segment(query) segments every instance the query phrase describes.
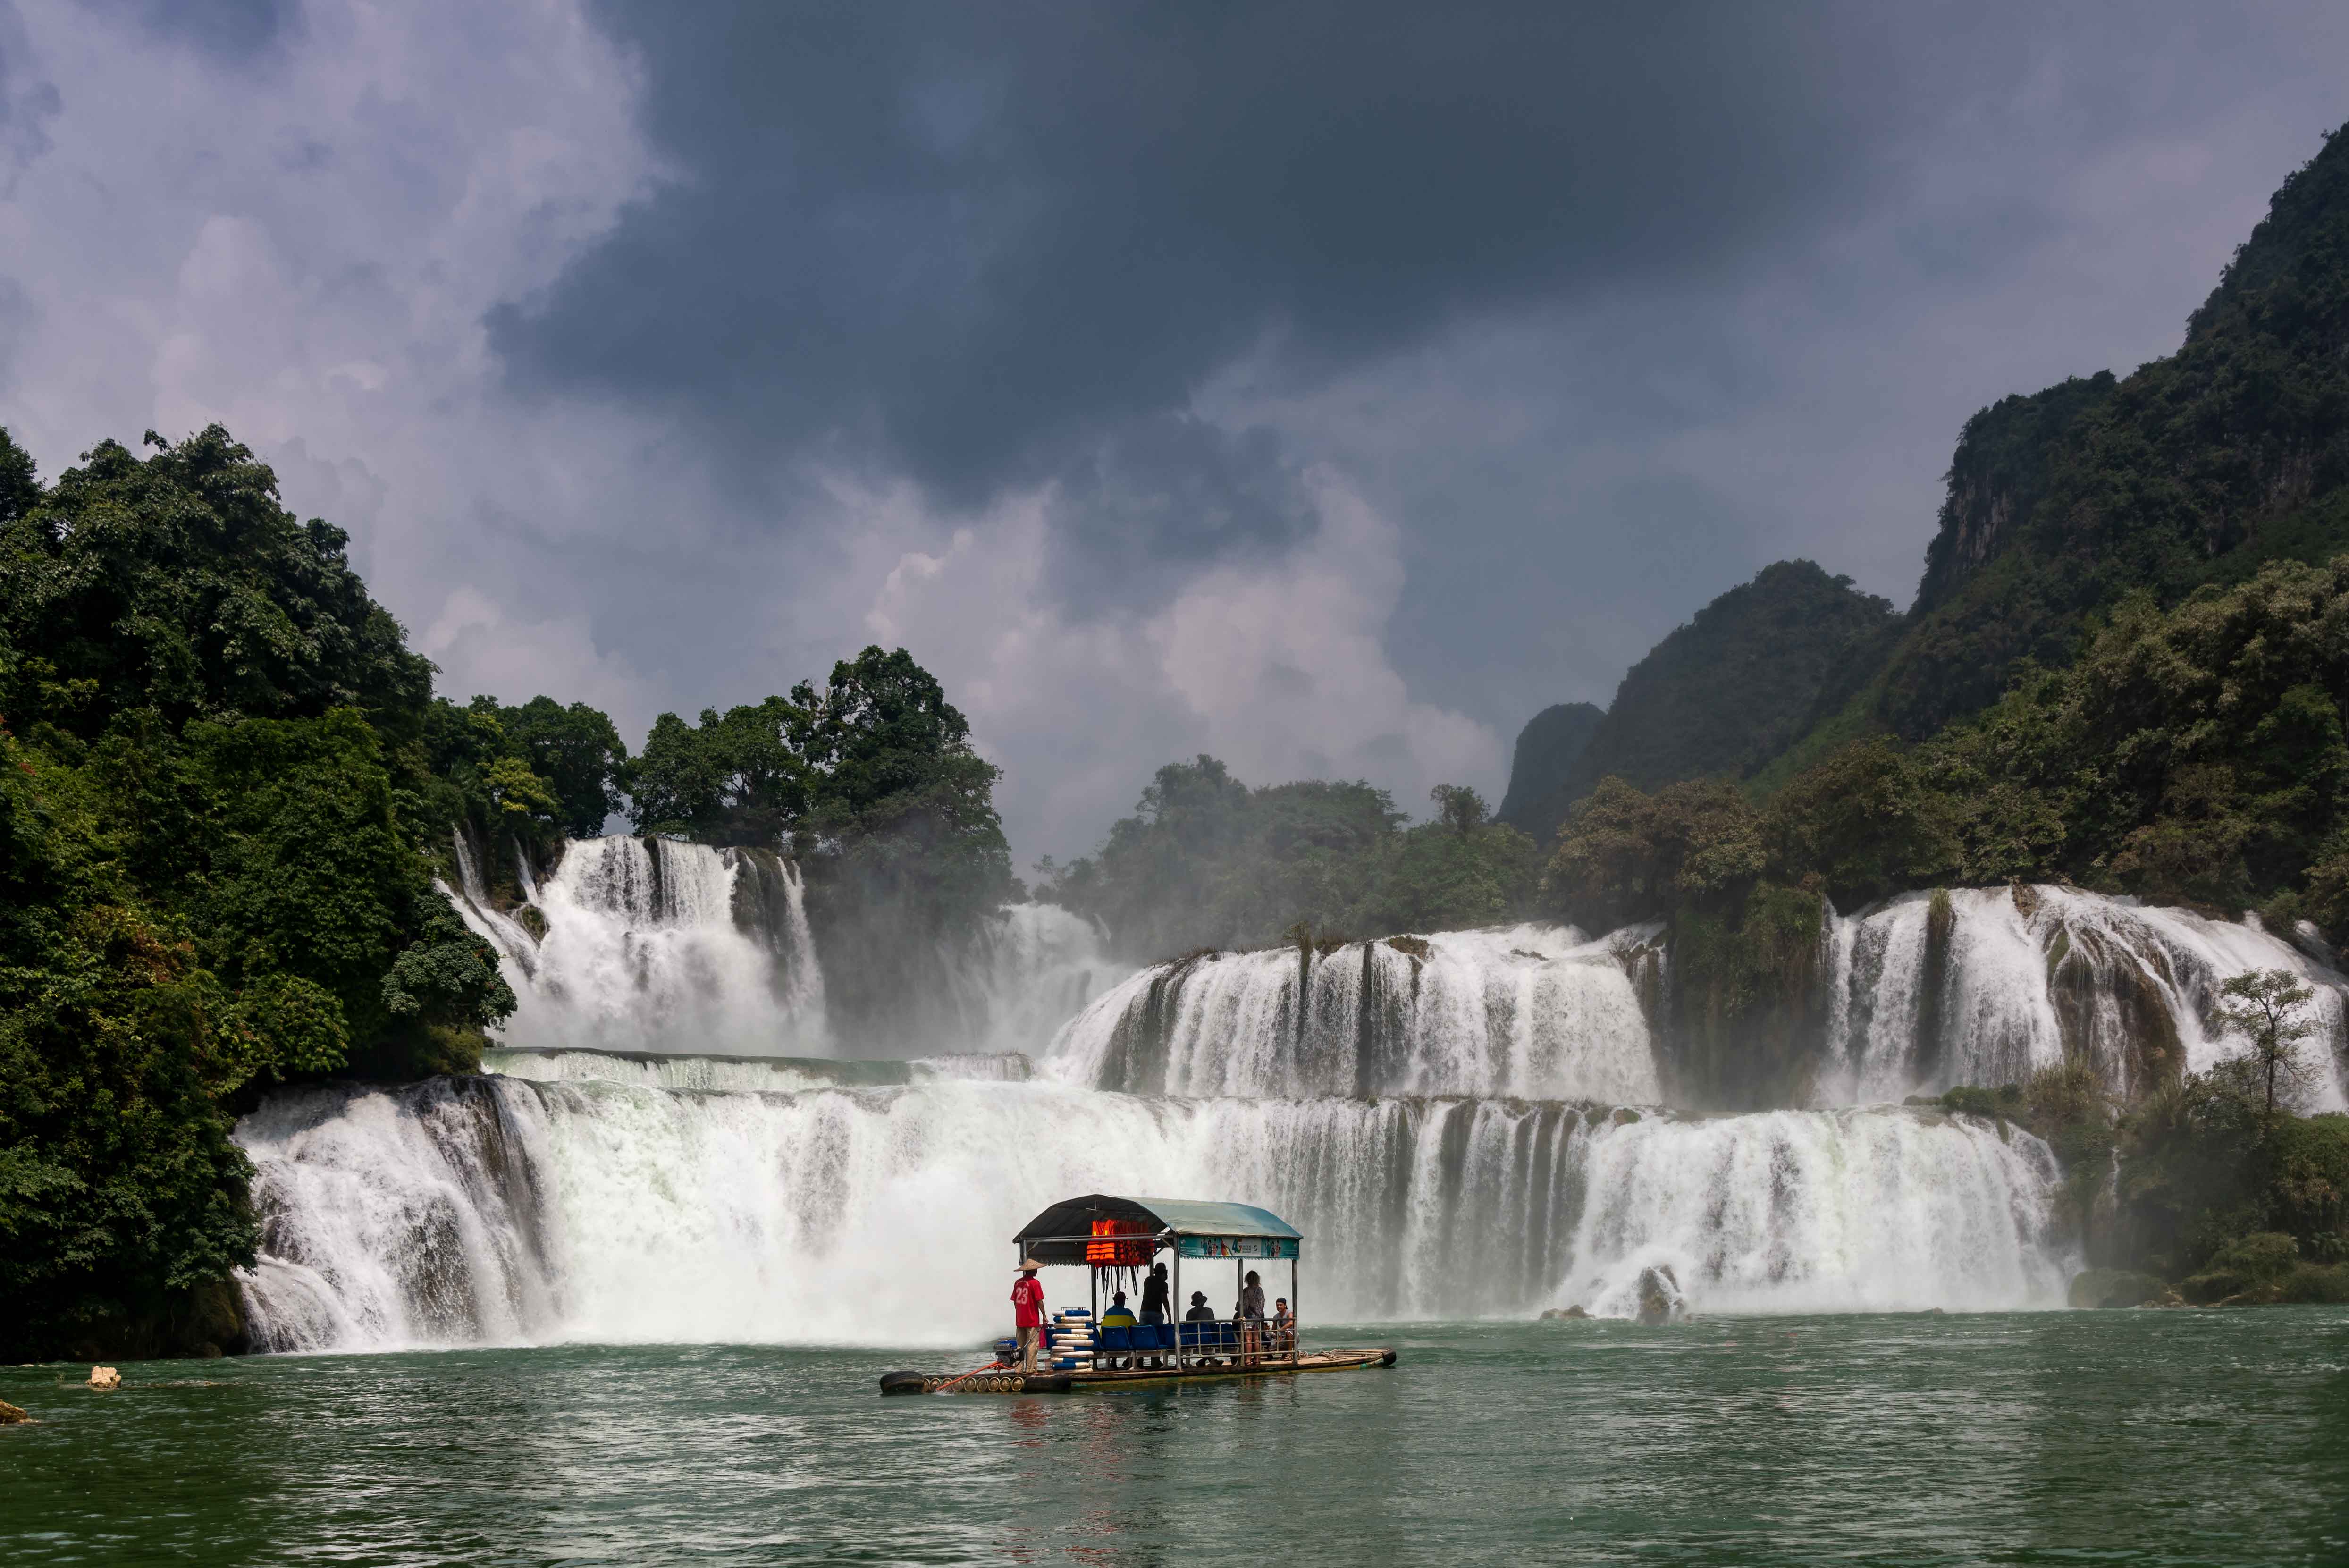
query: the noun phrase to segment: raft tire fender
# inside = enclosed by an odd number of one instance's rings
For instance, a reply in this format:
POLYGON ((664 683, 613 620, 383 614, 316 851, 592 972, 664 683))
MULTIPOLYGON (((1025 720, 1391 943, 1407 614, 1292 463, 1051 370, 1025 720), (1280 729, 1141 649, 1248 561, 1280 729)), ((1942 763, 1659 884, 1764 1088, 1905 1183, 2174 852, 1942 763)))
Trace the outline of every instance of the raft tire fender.
POLYGON ((885 1396, 922 1394, 929 1382, 921 1372, 908 1370, 897 1370, 883 1374, 879 1379, 880 1392, 885 1396))

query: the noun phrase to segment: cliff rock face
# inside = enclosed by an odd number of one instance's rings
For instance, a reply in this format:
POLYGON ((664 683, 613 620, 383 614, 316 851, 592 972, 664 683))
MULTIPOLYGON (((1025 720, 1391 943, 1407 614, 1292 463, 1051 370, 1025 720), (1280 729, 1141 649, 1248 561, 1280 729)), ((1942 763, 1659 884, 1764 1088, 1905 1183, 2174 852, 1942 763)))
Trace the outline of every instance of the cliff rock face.
POLYGON ((1854 662, 1875 651, 1899 619, 1889 602, 1854 588, 1848 577, 1831 576, 1814 563, 1801 560, 1772 564, 1750 582, 1722 594, 1628 671, 1606 716, 1565 778, 1557 815, 1610 774, 1650 790, 1676 781, 1713 776, 1748 777, 1774 759, 1809 727, 1825 704, 1846 688, 1854 662))
POLYGON ((1549 706, 1528 722, 1517 738, 1507 789, 1496 818, 1546 842, 1562 815, 1567 802, 1560 793, 1603 718, 1603 711, 1589 702, 1549 706))
POLYGON ((2106 372, 1984 408, 1968 422, 1952 460, 1945 502, 1908 628, 1870 685, 1864 713, 1875 724, 1916 740, 1995 701, 2023 659, 2067 663, 2087 616, 2139 589, 2171 605, 2205 583, 2240 581, 2270 559, 2320 561, 2349 545, 2349 141, 2337 137, 2284 184, 2206 303, 2192 315, 2180 350, 2118 379, 2106 372))

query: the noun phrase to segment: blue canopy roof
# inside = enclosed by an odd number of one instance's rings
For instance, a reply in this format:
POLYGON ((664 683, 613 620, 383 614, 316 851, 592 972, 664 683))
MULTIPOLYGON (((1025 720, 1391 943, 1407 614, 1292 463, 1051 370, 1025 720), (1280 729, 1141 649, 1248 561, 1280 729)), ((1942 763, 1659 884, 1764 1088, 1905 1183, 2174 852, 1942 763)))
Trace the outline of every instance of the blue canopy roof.
MULTIPOLYGON (((1216 1241, 1260 1240, 1298 1243, 1302 1234, 1280 1218, 1261 1207, 1236 1202, 1123 1197, 1092 1194, 1055 1203, 1021 1228, 1014 1239, 1044 1263, 1082 1263, 1085 1260, 1082 1241, 1067 1239, 1091 1237, 1096 1220, 1127 1220, 1151 1234, 1216 1241)), ((1279 1255, 1294 1256, 1293 1245, 1279 1255)))

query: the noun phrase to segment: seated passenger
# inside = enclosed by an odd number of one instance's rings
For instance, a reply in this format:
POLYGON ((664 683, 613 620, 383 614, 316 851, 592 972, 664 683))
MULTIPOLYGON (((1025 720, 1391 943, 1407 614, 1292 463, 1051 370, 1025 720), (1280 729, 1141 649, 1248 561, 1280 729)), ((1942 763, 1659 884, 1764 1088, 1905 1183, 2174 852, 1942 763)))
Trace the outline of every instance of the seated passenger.
MULTIPOLYGON (((1184 1318, 1185 1324, 1212 1324, 1217 1321, 1204 1292, 1194 1292, 1190 1298, 1191 1304, 1184 1318)), ((1216 1345, 1212 1328, 1198 1330, 1199 1337, 1194 1344, 1193 1348, 1213 1348, 1216 1345)), ((1204 1364, 1215 1365, 1213 1357, 1203 1357, 1204 1364)))
POLYGON ((1271 1347, 1276 1354, 1292 1354, 1296 1347, 1296 1320, 1286 1298, 1276 1298, 1271 1322, 1270 1337, 1271 1347))
MULTIPOLYGON (((1130 1330, 1137 1325, 1137 1319, 1128 1306, 1125 1293, 1121 1291, 1113 1293, 1112 1303, 1102 1314, 1098 1324, 1102 1330, 1121 1329, 1130 1330)), ((1112 1368, 1134 1366, 1138 1364, 1131 1356, 1112 1356, 1100 1359, 1099 1365, 1112 1368)))

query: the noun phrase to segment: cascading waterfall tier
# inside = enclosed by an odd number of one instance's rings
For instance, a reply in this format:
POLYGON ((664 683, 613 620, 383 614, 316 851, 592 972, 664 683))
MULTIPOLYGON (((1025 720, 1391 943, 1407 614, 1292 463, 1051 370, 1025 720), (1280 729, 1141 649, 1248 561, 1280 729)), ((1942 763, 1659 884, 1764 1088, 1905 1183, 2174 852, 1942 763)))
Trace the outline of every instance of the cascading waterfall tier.
POLYGON ((1096 1087, 1149 1094, 1268 1096, 1413 1095, 1506 1096, 1646 1104, 1661 1096, 1654 1047, 1640 986, 1654 991, 1661 961, 1655 927, 1636 927, 1594 943, 1570 927, 1535 925, 1352 943, 1309 956, 1295 949, 1204 954, 1142 971, 1071 1022, 1052 1049, 1056 1071, 1096 1087))
MULTIPOLYGON (((532 880, 527 857, 517 855, 523 906, 502 910, 486 889, 472 846, 461 832, 453 840, 460 887, 448 891, 466 923, 497 949, 518 1010, 500 1033, 502 1044, 524 1049, 791 1057, 823 1054, 832 1045, 823 980, 797 864, 772 852, 621 836, 566 842, 554 874, 542 885, 532 880)), ((1098 929, 1060 907, 1030 903, 1008 907, 979 921, 968 940, 941 949, 936 971, 955 1027, 948 1041, 896 1044, 997 1056, 1033 1050, 1099 991, 1130 971, 1106 958, 1098 929)))
MULTIPOLYGON (((256 1338, 275 1348, 621 1339, 967 1344, 998 1328, 1009 1234, 1048 1200, 1090 1189, 1197 1194, 1261 1201, 1311 1237, 1302 1301, 1309 1321, 1526 1313, 1555 1305, 1630 1315, 1645 1272, 1666 1269, 1699 1312, 2054 1306, 2076 1256, 2058 1223, 2054 1158, 2021 1129, 1882 1103, 1961 1083, 2002 1084, 2075 1057, 2128 1096, 2242 1048, 2204 1022, 2223 980, 2250 969, 2293 970, 2318 991, 2302 1109, 2341 1106, 2344 980, 2313 939, 2049 887, 1911 895, 1826 924, 1812 1109, 1691 1118, 1664 1110, 1672 973, 1662 931, 1643 926, 1597 941, 1547 925, 1191 959, 1121 978, 1092 928, 1061 909, 1018 907, 950 957, 962 1052, 895 1063, 824 1056, 821 986, 793 869, 775 857, 622 839, 576 844, 531 899, 544 931, 492 908, 460 845, 466 918, 502 950, 523 1005, 488 1077, 282 1092, 238 1126, 255 1164, 264 1251, 243 1285, 256 1338)), ((1226 1273, 1200 1276, 1220 1306, 1226 1273)))
POLYGON ((1940 896, 1909 893, 1852 918, 1833 918, 1826 931, 1827 1037, 1816 1089, 1822 1103, 1868 1103, 1966 1085, 2013 1084, 2072 1057, 2090 1062, 2111 1092, 2126 1099, 2243 1050, 2247 1043, 2215 1029, 2208 1020, 2224 981, 2250 970, 2283 970, 2301 975, 2315 992, 2310 1014, 2316 1032, 2300 1047, 2307 1074, 2297 1092, 2303 1110, 2344 1109, 2344 994, 2349 980, 2301 947, 2263 930, 2253 916, 2240 923, 2054 887, 1952 890, 1940 896))
MULTIPOLYGON (((436 1078, 401 1089, 317 1088, 280 1094, 239 1125, 255 1167, 264 1255, 244 1283, 254 1335, 274 1350, 592 1339, 968 1344, 999 1327, 1013 1230, 1050 1200, 1085 1190, 1203 1193, 1267 1204, 1310 1237, 1299 1302, 1311 1322, 1530 1313, 1553 1304, 1628 1314, 1642 1268, 1667 1263, 1699 1309, 1796 1311, 2052 1306, 2067 1272, 2048 1220, 2056 1168, 2044 1146, 2012 1128, 1900 1109, 1789 1112, 1698 1120, 1520 1099, 1154 1099, 1050 1083, 991 1083, 946 1076, 887 1086, 823 1085, 785 1092, 682 1092, 636 1083, 436 1078)), ((1226 1308, 1236 1280, 1227 1265, 1193 1263, 1183 1279, 1226 1308)))
POLYGON ((816 1055, 827 1049, 823 977, 809 931, 797 866, 771 852, 617 836, 568 842, 552 877, 525 890, 543 924, 543 938, 492 907, 461 833, 456 853, 464 887, 457 907, 471 926, 500 949, 519 1006, 501 1035, 511 1045, 750 1054, 816 1055))
POLYGON ((1050 1041, 1062 1024, 1083 1010, 1099 992, 1123 980, 1133 968, 1107 957, 1102 931, 1090 921, 1059 906, 1031 902, 1008 906, 978 925, 970 942, 949 955, 945 969, 963 1030, 962 1051, 997 1056, 1034 1052, 1050 1041))

